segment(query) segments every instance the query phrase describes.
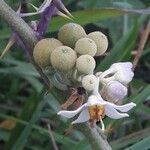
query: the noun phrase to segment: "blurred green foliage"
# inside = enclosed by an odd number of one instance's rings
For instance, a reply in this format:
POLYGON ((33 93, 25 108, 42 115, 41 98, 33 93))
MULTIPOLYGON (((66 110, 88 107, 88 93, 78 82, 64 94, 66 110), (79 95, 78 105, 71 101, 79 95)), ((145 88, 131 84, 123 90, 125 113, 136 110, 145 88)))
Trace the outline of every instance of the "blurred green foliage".
MULTIPOLYGON (((46 150, 53 149, 46 123, 50 122, 54 136, 58 146, 62 150, 73 150, 77 149, 84 150, 90 150, 91 148, 87 140, 79 131, 73 130, 67 136, 63 133, 69 128, 70 122, 56 115, 60 105, 66 99, 67 95, 58 90, 53 90, 47 94, 41 92, 44 87, 41 81, 40 76, 29 61, 26 52, 15 44, 7 55, 0 63, 0 124, 5 120, 10 120, 17 124, 15 128, 11 130, 0 128, 0 150, 18 150, 22 149, 27 150, 46 150)), ((132 61, 131 51, 137 48, 140 34, 148 19, 148 15, 127 14, 122 10, 127 8, 134 9, 148 9, 150 6, 150 0, 69 0, 65 0, 64 2, 75 18, 75 22, 76 22, 84 26, 88 33, 90 31, 101 30, 108 36, 110 45, 109 48, 110 53, 104 58, 96 58, 97 62, 97 70, 106 70, 112 63, 120 61, 132 61)), ((107 126, 112 128, 111 132, 108 135, 108 139, 114 149, 141 150, 139 149, 146 150, 150 149, 150 87, 149 83, 150 81, 150 43, 147 43, 139 63, 135 71, 135 78, 130 84, 128 97, 123 102, 133 101, 138 105, 131 113, 130 117, 126 119, 117 120, 112 120, 108 118, 104 120, 107 126)), ((4 49, 12 32, 3 20, 0 17, 0 53, 4 49)), ((58 17, 54 17, 48 28, 47 36, 56 35, 58 28, 69 20, 58 17)), ((15 11, 18 8, 20 1, 18 0, 5 0, 15 11)), ((43 0, 30 0, 38 7, 43 0)), ((39 18, 38 16, 27 18, 26 21, 39 18)), ((28 11, 33 11, 32 7, 28 5, 28 11)))

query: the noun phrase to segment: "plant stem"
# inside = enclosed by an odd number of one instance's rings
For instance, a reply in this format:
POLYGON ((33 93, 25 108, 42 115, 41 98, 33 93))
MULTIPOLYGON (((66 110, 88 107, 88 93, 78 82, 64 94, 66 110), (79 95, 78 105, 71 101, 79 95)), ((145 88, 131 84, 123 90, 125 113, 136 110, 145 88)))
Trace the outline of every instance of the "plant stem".
POLYGON ((13 30, 14 31, 17 33, 24 42, 25 43, 32 49, 33 49, 35 44, 36 44, 37 40, 37 39, 34 34, 33 30, 29 27, 27 23, 25 23, 23 19, 20 18, 18 14, 9 7, 4 1, 5 0, 1 0, 0 3, 0 14, 2 18, 6 21, 13 30))
POLYGON ((28 51, 31 62, 35 67, 41 76, 44 82, 48 89, 52 88, 50 86, 50 84, 49 79, 47 77, 43 72, 42 70, 35 62, 32 55, 32 51, 35 45, 38 41, 36 36, 34 32, 23 19, 19 17, 19 15, 8 6, 4 1, 5 0, 0 0, 0 14, 2 18, 6 21, 15 33, 19 36, 23 43, 26 49, 28 49, 28 51))
POLYGON ((54 150, 59 150, 54 137, 52 132, 50 124, 47 124, 48 129, 51 140, 51 141, 53 145, 54 150))
MULTIPOLYGON (((23 43, 28 50, 31 61, 36 68, 38 72, 39 72, 48 88, 49 88, 49 81, 47 77, 42 71, 40 67, 35 63, 33 58, 32 55, 32 51, 34 47, 38 40, 37 39, 34 32, 23 19, 19 17, 19 15, 10 8, 4 1, 5 0, 0 0, 0 14, 3 19, 7 22, 14 32, 16 32, 23 42, 23 43)), ((81 124, 83 125, 78 125, 78 129, 86 136, 89 141, 91 145, 93 150, 101 150, 99 149, 106 150, 111 150, 111 148, 107 141, 104 137, 103 133, 101 134, 98 133, 96 128, 92 128, 87 124, 81 124)))
POLYGON ((107 140, 105 137, 104 133, 100 130, 99 129, 99 133, 96 128, 91 128, 89 124, 87 123, 83 123, 85 124, 76 125, 76 128, 83 133, 88 140, 91 145, 92 149, 93 150, 112 150, 112 149, 107 140))

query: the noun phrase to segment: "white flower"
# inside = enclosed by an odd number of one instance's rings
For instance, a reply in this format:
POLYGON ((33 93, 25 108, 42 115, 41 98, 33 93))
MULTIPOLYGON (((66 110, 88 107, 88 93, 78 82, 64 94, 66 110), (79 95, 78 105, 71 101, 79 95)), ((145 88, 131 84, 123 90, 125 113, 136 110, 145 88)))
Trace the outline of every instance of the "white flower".
POLYGON ((102 126, 102 130, 104 130, 104 125, 102 121, 102 119, 104 116, 104 114, 109 117, 114 119, 118 119, 130 116, 126 113, 126 112, 133 108, 136 104, 132 102, 124 105, 119 106, 109 102, 103 100, 99 94, 99 96, 91 95, 88 99, 87 103, 83 104, 82 106, 77 109, 73 111, 69 111, 63 110, 58 112, 58 116, 59 115, 63 116, 67 118, 72 118, 76 115, 79 114, 78 118, 74 121, 73 120, 72 124, 78 123, 82 123, 85 122, 90 121, 94 122, 101 121, 102 126))
POLYGON ((115 80, 120 82, 124 84, 128 84, 132 79, 134 75, 133 71, 132 70, 133 64, 130 62, 122 62, 118 63, 114 63, 113 65, 111 65, 109 69, 103 72, 100 76, 100 80, 103 80, 106 76, 106 80, 105 81, 115 80), (112 76, 107 78, 107 76, 108 76, 110 75, 112 76))
POLYGON ((82 85, 84 88, 91 96, 89 96, 87 102, 77 109, 72 111, 68 111, 64 110, 58 112, 58 114, 67 118, 72 118, 78 114, 79 114, 78 118, 74 121, 73 120, 72 124, 85 122, 90 121, 91 125, 93 125, 98 121, 100 121, 102 126, 102 130, 104 130, 104 125, 102 120, 105 115, 113 119, 118 119, 130 116, 125 112, 127 112, 135 106, 136 106, 136 104, 132 102, 124 105, 117 105, 109 102, 102 99, 101 95, 99 93, 99 83, 102 82, 106 87, 107 85, 107 94, 112 98, 117 100, 122 98, 127 95, 127 88, 123 85, 120 83, 128 84, 132 79, 133 78, 132 65, 129 61, 125 63, 116 63, 112 65, 109 69, 102 73, 96 75, 87 75, 82 78, 82 85), (108 76, 111 74, 111 77, 108 76))

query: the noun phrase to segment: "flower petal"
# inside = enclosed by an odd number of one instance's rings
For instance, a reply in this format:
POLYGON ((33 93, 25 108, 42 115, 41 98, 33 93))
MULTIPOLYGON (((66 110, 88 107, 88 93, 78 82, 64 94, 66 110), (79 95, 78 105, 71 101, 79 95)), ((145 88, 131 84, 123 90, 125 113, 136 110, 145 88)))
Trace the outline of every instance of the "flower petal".
POLYGON ((120 105, 122 106, 116 105, 111 103, 110 105, 116 109, 122 112, 126 112, 130 110, 131 109, 136 106, 136 104, 132 102, 124 105, 120 105))
POLYGON ((120 69, 123 70, 131 70, 133 66, 134 65, 130 62, 118 62, 120 63, 115 63, 110 66, 110 68, 112 68, 114 70, 119 71, 120 69))
POLYGON ((99 105, 97 104, 101 105, 105 105, 107 102, 103 100, 100 94, 98 93, 97 95, 93 95, 89 96, 87 104, 88 106, 95 105, 99 105))
POLYGON ((111 81, 107 83, 104 88, 105 89, 106 97, 108 97, 107 101, 108 99, 108 102, 110 98, 112 101, 119 100, 123 99, 127 94, 127 87, 126 87, 119 82, 117 81, 111 81))
POLYGON ((121 63, 116 63, 112 65, 111 66, 110 68, 116 72, 114 75, 114 76, 116 79, 117 80, 122 83, 127 84, 131 81, 134 75, 134 74, 132 70, 133 64, 130 62, 119 62, 121 63))
POLYGON ((105 112, 107 116, 114 119, 118 119, 126 117, 128 117, 130 116, 126 113, 120 113, 109 104, 106 104, 105 107, 105 112))
POLYGON ((114 74, 115 79, 122 83, 127 84, 133 79, 134 73, 131 71, 123 70, 121 70, 117 72, 114 74))
POLYGON ((78 118, 74 121, 73 120, 72 124, 85 122, 89 120, 90 118, 90 117, 89 113, 88 108, 85 108, 80 114, 78 118))
POLYGON ((99 75, 100 80, 101 80, 106 77, 106 76, 110 74, 115 73, 113 69, 111 68, 107 69, 106 71, 102 72, 100 76, 99 75))
POLYGON ((87 106, 87 103, 84 104, 77 109, 73 111, 69 111, 63 110, 58 112, 57 114, 63 116, 67 118, 72 118, 73 117, 81 111, 87 106))

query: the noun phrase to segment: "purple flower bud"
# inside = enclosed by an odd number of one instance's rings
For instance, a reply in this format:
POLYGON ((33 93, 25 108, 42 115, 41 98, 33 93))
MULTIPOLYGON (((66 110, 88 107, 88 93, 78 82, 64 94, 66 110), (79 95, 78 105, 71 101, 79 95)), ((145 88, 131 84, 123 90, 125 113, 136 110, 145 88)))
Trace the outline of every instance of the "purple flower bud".
POLYGON ((127 94, 127 87, 126 87, 119 82, 117 81, 111 81, 104 87, 105 91, 105 94, 107 95, 105 95, 108 101, 111 101, 115 102, 124 98, 127 94))
POLYGON ((124 84, 128 84, 132 79, 134 75, 133 71, 132 70, 133 64, 130 62, 119 62, 121 63, 116 63, 111 66, 111 68, 114 68, 112 69, 117 71, 116 72, 114 76, 116 79, 117 80, 124 84))
POLYGON ((112 64, 110 68, 113 68, 115 70, 123 69, 124 70, 128 70, 129 71, 130 70, 131 72, 133 65, 131 62, 118 62, 120 63, 116 63, 112 64), (119 67, 119 68, 118 69, 118 67, 119 67))
POLYGON ((127 85, 132 79, 134 75, 133 71, 132 70, 133 64, 130 62, 122 62, 118 63, 115 63, 111 65, 109 69, 103 72, 100 76, 101 79, 106 78, 107 80, 109 79, 118 81, 122 83, 123 84, 127 85), (112 78, 110 78, 106 76, 110 76, 112 78))

